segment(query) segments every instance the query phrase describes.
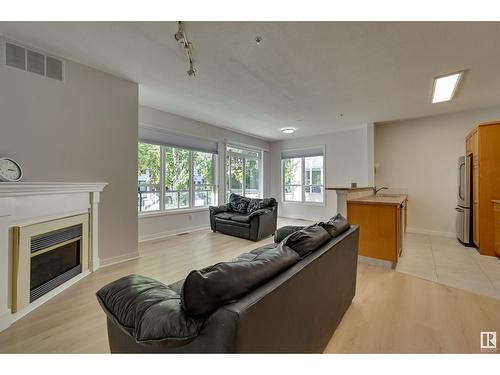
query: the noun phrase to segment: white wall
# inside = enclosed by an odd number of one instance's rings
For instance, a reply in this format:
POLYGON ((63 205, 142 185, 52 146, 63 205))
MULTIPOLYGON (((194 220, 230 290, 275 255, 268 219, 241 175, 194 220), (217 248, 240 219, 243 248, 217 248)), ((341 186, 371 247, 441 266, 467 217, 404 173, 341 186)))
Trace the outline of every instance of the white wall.
POLYGON ((100 204, 99 257, 101 261, 109 262, 137 255, 137 146, 138 90, 137 84, 67 60, 65 66, 65 82, 60 82, 0 64, 0 155, 13 157, 24 167, 24 181, 69 182, 109 182, 102 195, 100 204))
MULTIPOLYGON (((164 129, 181 134, 219 141, 219 156, 224 154, 224 142, 233 142, 269 151, 271 145, 267 141, 208 124, 147 107, 139 106, 139 126, 150 126, 164 129)), ((144 214, 139 217, 139 241, 148 240, 208 227, 209 225, 208 209, 199 209, 192 212, 176 213, 144 214)), ((269 158, 266 151, 263 160, 263 174, 264 178, 263 195, 268 196, 270 191, 269 180, 269 158)), ((219 184, 221 193, 224 182, 224 173, 223 168, 219 168, 219 184)), ((222 192, 218 199, 222 201, 223 197, 222 192)))
POLYGON ((477 123, 500 119, 500 107, 498 107, 391 123, 375 125, 375 162, 380 164, 376 172, 376 186, 388 186, 396 188, 407 188, 409 196, 408 219, 408 230, 414 232, 431 233, 453 236, 455 232, 455 215, 457 183, 457 158, 465 153, 465 136, 477 123))
POLYGON ((326 190, 324 206, 293 203, 283 203, 281 195, 281 151, 286 149, 303 148, 321 145, 326 145, 325 158, 325 187, 345 187, 350 186, 351 180, 357 182, 358 186, 366 186, 371 185, 371 178, 373 167, 373 157, 371 153, 373 149, 373 124, 366 124, 354 129, 335 132, 312 137, 294 138, 288 140, 273 142, 271 146, 271 195, 279 200, 279 216, 315 220, 325 220, 335 215, 337 211, 336 192, 326 190))

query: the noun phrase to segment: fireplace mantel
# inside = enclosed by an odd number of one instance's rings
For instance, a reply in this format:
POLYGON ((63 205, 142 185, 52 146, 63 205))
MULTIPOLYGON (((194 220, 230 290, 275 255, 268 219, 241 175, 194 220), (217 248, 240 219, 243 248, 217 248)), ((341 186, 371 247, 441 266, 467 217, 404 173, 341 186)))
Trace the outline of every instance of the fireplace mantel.
POLYGON ((65 183, 61 182, 57 183, 41 182, 0 182, 0 198, 8 197, 36 195, 59 194, 63 194, 83 192, 102 192, 107 183, 101 182, 91 182, 65 183))
POLYGON ((100 200, 100 194, 106 186, 106 182, 20 182, 14 183, 0 182, 0 331, 6 328, 12 323, 71 285, 70 281, 53 290, 31 304, 26 308, 15 313, 11 312, 12 264, 12 228, 16 226, 24 226, 71 216, 85 214, 89 214, 90 232, 89 245, 92 256, 88 271, 73 279, 73 283, 99 268, 98 245, 98 208, 100 200))

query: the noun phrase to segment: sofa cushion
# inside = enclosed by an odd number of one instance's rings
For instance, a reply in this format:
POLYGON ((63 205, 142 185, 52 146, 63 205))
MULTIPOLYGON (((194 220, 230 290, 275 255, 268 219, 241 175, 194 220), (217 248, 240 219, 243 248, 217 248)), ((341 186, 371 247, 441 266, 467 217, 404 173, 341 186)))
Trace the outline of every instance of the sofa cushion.
POLYGON ((257 210, 274 206, 276 202, 274 198, 266 198, 262 199, 252 198, 249 202, 247 209, 247 213, 251 213, 257 210))
POLYGON ((243 215, 239 213, 235 212, 230 211, 232 212, 223 212, 215 214, 215 217, 220 219, 231 220, 234 216, 241 215, 243 215))
POLYGON ((193 316, 201 316, 211 313, 219 307, 249 292, 265 282, 280 272, 288 268, 300 260, 298 254, 287 246, 281 244, 278 246, 272 247, 260 253, 242 254, 232 261, 219 263, 201 270, 191 271, 185 280, 182 288, 181 297, 182 308, 189 314, 193 316))
POLYGON ((230 194, 229 203, 231 210, 237 212, 245 214, 247 213, 247 208, 250 201, 250 199, 234 193, 230 194))
POLYGON ((137 275, 128 275, 102 287, 96 294, 99 302, 110 319, 138 342, 144 343, 162 341, 171 341, 175 343, 185 343, 197 336, 204 323, 204 319, 195 318, 186 314, 180 306, 180 296, 176 289, 176 282, 172 288, 153 279, 137 275))
POLYGON ((221 224, 225 225, 243 227, 247 228, 250 226, 250 222, 234 221, 236 220, 228 219, 222 219, 216 216, 215 221, 217 224, 217 225, 221 224))
POLYGON ((231 220, 238 222, 246 223, 250 222, 252 216, 244 214, 239 214, 232 217, 231 220))
POLYGON ((346 231, 350 228, 350 225, 344 217, 340 214, 340 213, 330 219, 326 222, 320 222, 318 225, 324 228, 329 234, 332 238, 333 238, 341 234, 346 231))
POLYGON ((281 243, 291 248, 298 253, 301 257, 303 257, 315 250, 316 250, 322 245, 331 239, 331 238, 327 231, 322 227, 317 225, 313 225, 300 230, 294 232, 287 237, 281 243))

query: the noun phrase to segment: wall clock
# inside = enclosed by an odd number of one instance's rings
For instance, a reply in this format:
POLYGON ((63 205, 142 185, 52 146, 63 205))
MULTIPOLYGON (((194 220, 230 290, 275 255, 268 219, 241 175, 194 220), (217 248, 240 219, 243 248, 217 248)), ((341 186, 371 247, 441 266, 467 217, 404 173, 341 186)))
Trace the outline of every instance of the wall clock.
POLYGON ((14 160, 10 158, 6 157, 0 157, 0 181, 7 182, 16 182, 21 180, 22 176, 22 170, 19 164, 14 160))

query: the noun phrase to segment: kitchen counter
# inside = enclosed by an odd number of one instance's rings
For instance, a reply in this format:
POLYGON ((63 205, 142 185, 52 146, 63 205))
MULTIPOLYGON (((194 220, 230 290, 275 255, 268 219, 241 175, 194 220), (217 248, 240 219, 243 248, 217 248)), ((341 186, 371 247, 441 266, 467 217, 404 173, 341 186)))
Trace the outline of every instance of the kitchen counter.
POLYGON ((328 187, 324 189, 326 190, 345 191, 351 191, 349 192, 359 191, 372 190, 373 192, 374 187, 328 187))
POLYGON ((359 255, 366 258, 373 258, 380 262, 380 261, 389 263, 394 268, 404 248, 404 235, 406 227, 407 217, 407 204, 408 196, 405 194, 389 194, 387 193, 353 198, 347 200, 347 219, 352 224, 356 224, 360 226, 359 248, 359 255))
POLYGON ((382 194, 378 195, 372 195, 360 198, 348 199, 348 203, 356 203, 373 204, 392 205, 396 205, 398 206, 404 203, 407 199, 407 195, 385 195, 382 194))

